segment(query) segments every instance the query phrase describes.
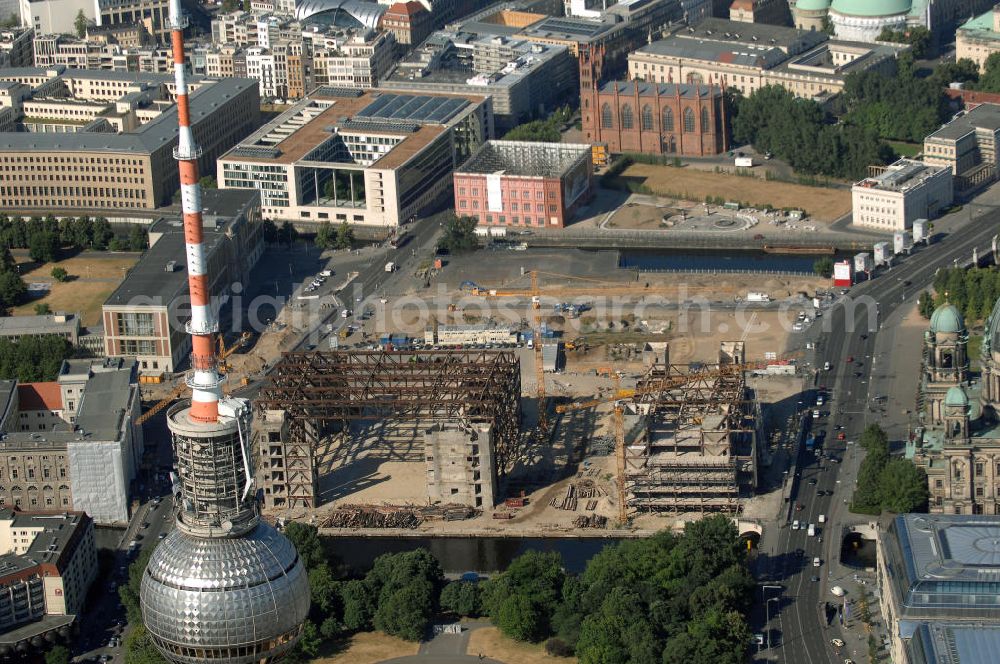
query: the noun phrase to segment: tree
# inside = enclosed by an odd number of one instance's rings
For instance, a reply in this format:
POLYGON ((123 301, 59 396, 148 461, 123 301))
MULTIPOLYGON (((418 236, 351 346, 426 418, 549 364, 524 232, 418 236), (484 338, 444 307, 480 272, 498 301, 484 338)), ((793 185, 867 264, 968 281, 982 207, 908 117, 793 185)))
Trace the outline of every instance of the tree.
POLYGON ((71 659, 71 653, 69 649, 62 645, 55 645, 45 653, 45 664, 69 664, 71 659))
POLYGON ((218 189, 217 181, 215 177, 211 175, 204 175, 199 180, 199 184, 202 189, 218 189))
POLYGON ((544 619, 543 611, 538 602, 523 594, 515 594, 502 599, 497 608, 495 614, 491 614, 494 622, 503 634, 520 641, 536 642, 545 638, 546 633, 542 623, 544 619))
POLYGON ((332 230, 331 225, 328 221, 321 222, 314 241, 315 246, 321 250, 326 250, 334 247, 334 234, 332 230))
POLYGON ((475 234, 475 229, 478 222, 475 217, 467 216, 451 217, 446 223, 444 234, 439 243, 439 248, 449 253, 456 254, 464 253, 475 250, 478 246, 478 240, 475 234))
POLYGON ((357 579, 349 581, 343 585, 341 595, 343 606, 343 621, 346 628, 352 631, 363 631, 371 629, 372 620, 376 609, 376 598, 371 588, 362 581, 357 579))
POLYGON ((130 633, 126 636, 124 643, 125 656, 124 658, 125 664, 167 664, 167 662, 155 647, 150 636, 143 623, 139 620, 131 623, 130 633))
POLYGON ((553 118, 548 120, 537 120, 518 125, 509 131, 504 135, 503 140, 511 140, 535 142, 547 142, 558 143, 561 139, 561 134, 556 122, 553 118))
POLYGON ((664 650, 662 660, 663 664, 740 664, 746 660, 751 640, 751 634, 745 618, 737 612, 723 613, 712 611, 689 623, 685 632, 679 634, 668 641, 664 650))
POLYGON ((381 597, 374 618, 375 627, 386 634, 410 641, 419 641, 424 637, 430 624, 433 611, 434 585, 423 579, 415 579, 408 584, 386 596, 381 597))
POLYGON ((77 37, 83 39, 86 34, 89 21, 81 8, 77 14, 74 21, 74 26, 76 31, 77 37))
POLYGON ((238 0, 223 0, 222 9, 224 13, 230 13, 239 10, 239 4, 238 0))
POLYGON ((925 319, 929 320, 933 314, 935 307, 933 299, 928 291, 922 291, 918 298, 918 309, 921 316, 925 319))
POLYGON ((11 271, 0 272, 0 308, 5 310, 17 304, 22 298, 27 291, 27 286, 19 275, 11 271))
POLYGON ((936 66, 932 74, 932 78, 938 87, 945 87, 954 82, 966 84, 973 84, 969 87, 974 87, 978 81, 980 76, 979 66, 974 61, 967 58, 962 58, 955 62, 942 62, 936 66))
POLYGON ((993 53, 987 57, 983 66, 983 70, 975 89, 988 92, 1000 92, 1000 53, 993 53))
POLYGON ((866 455, 859 468, 857 486, 852 498, 851 509, 858 512, 867 513, 880 513, 882 498, 880 487, 881 476, 882 472, 889 460, 888 448, 873 446, 868 448, 866 455))
POLYGON ((51 271, 51 276, 59 282, 63 282, 67 281, 69 276, 67 271, 61 267, 54 267, 51 271))
POLYGON ((106 250, 111 241, 114 237, 114 233, 107 219, 103 217, 98 217, 92 221, 91 230, 91 248, 98 250, 106 250))
POLYGON ((318 535, 318 530, 315 526, 294 521, 289 521, 284 529, 284 534, 293 544, 307 569, 311 569, 326 562, 327 558, 322 542, 318 535))
POLYGON ((918 26, 897 31, 887 27, 883 28, 876 40, 881 41, 898 43, 910 45, 913 57, 918 58, 924 58, 931 43, 931 32, 926 28, 922 26, 918 26))
POLYGON ((52 313, 50 306, 46 303, 39 303, 35 305, 34 310, 36 315, 47 315, 52 313))
POLYGON ((297 239, 298 233, 289 221, 284 221, 281 225, 278 231, 278 237, 279 241, 290 246, 297 239))
POLYGON ((31 236, 29 242, 29 255, 32 260, 36 262, 50 262, 55 261, 59 247, 59 239, 57 234, 49 231, 42 231, 31 236))
POLYGON ((879 491, 882 509, 897 513, 926 512, 929 495, 926 472, 908 459, 898 458, 887 462, 879 477, 879 491))
POLYGON ((440 601, 441 608, 463 617, 479 617, 481 613, 481 591, 478 583, 465 581, 453 581, 445 586, 441 592, 440 601))
POLYGON ((880 425, 874 423, 867 426, 860 437, 859 444, 869 452, 874 450, 888 453, 888 447, 889 441, 887 433, 882 429, 880 425))
POLYGON ((132 225, 129 230, 128 238, 127 242, 128 250, 135 252, 141 252, 145 250, 147 246, 147 233, 140 225, 132 225))
POLYGON ((813 271, 816 275, 824 278, 828 278, 832 276, 834 267, 832 258, 825 256, 816 260, 813 264, 813 271))
POLYGON ((339 249, 350 249, 354 246, 355 240, 354 229, 345 221, 340 224, 337 230, 335 243, 335 247, 339 249))

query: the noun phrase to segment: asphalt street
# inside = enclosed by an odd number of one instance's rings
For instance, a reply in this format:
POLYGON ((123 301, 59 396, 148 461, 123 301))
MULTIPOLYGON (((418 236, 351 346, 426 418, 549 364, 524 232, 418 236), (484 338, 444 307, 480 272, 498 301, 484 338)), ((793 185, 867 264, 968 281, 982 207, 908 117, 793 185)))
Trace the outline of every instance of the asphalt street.
POLYGON ((840 573, 840 536, 845 526, 868 521, 866 516, 849 514, 847 506, 854 488, 862 453, 855 445, 867 423, 882 421, 886 416, 869 391, 874 362, 882 374, 890 373, 892 364, 917 361, 912 353, 902 357, 872 357, 883 320, 931 284, 936 270, 971 261, 974 246, 981 258, 990 252, 992 239, 1000 229, 1000 211, 989 210, 929 247, 923 247, 874 279, 856 285, 814 324, 820 328, 816 341, 814 390, 803 395, 805 418, 815 434, 822 434, 821 452, 840 461, 833 462, 799 446, 786 518, 777 524, 777 533, 765 534, 758 570, 761 592, 758 600, 765 605, 772 648, 757 659, 798 664, 843 664, 844 655, 830 644, 838 628, 826 626, 825 603, 838 601, 830 592, 833 565, 840 573), (817 524, 822 513, 827 519, 814 537, 790 527, 791 520, 817 524), (818 408, 825 416, 814 420, 810 411, 818 408), (815 397, 824 393, 824 405, 815 407, 815 397), (842 429, 846 440, 836 440, 842 429), (818 568, 812 563, 817 556, 821 562, 818 568), (822 370, 827 361, 831 370, 822 370))

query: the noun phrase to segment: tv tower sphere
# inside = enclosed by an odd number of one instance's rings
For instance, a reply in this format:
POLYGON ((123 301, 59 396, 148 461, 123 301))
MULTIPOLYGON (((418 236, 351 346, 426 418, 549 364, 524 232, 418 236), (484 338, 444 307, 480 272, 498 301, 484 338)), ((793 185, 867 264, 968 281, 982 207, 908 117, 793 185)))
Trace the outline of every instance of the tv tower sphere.
POLYGON ((191 313, 187 330, 192 339, 191 370, 186 379, 193 397, 168 409, 167 418, 176 457, 177 479, 174 487, 176 528, 157 546, 143 574, 140 592, 142 617, 153 643, 168 660, 177 664, 261 664, 277 661, 296 645, 310 606, 308 579, 302 562, 290 541, 260 519, 253 483, 249 401, 221 395, 214 340, 218 327, 212 308, 204 249, 198 162, 201 152, 191 132, 184 57, 183 30, 187 23, 181 14, 180 0, 169 0, 179 128, 175 157, 179 164, 191 313))

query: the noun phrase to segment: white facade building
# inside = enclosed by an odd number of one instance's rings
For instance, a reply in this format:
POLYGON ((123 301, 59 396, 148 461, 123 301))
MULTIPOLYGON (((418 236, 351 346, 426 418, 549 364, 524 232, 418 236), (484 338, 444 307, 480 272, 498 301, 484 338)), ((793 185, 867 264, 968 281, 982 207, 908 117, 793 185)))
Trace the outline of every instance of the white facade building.
POLYGON ((892 232, 909 229, 914 221, 921 218, 932 218, 951 204, 953 198, 952 175, 949 167, 926 165, 922 162, 901 158, 879 175, 866 178, 854 184, 852 191, 853 224, 887 232, 892 232))

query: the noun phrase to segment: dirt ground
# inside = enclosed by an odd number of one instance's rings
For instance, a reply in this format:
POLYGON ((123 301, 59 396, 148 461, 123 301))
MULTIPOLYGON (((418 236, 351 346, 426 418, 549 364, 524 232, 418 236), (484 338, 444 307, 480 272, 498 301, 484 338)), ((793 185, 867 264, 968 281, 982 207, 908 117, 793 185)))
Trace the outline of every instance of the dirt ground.
POLYGON ((312 660, 313 664, 377 664, 387 659, 418 654, 419 644, 409 642, 377 632, 363 632, 354 635, 342 643, 337 644, 341 649, 336 654, 320 657, 312 660))
POLYGON ((35 314, 35 304, 48 304, 52 311, 63 311, 69 313, 80 313, 83 326, 99 323, 101 307, 113 290, 120 284, 127 272, 136 262, 138 254, 93 255, 85 253, 60 261, 40 264, 31 262, 23 252, 14 252, 22 278, 27 283, 51 283, 51 290, 45 295, 13 309, 14 315, 24 315, 35 314), (56 281, 50 274, 54 267, 62 267, 70 276, 70 280, 62 283, 56 281))
POLYGON ((664 228, 663 219, 680 214, 683 208, 666 207, 662 208, 643 205, 627 205, 614 212, 607 228, 615 228, 637 230, 655 230, 664 228))
POLYGON ((721 196, 729 200, 744 201, 757 208, 768 204, 776 208, 795 208, 805 210, 814 221, 833 221, 850 211, 852 202, 850 189, 838 189, 822 187, 813 187, 776 181, 769 181, 759 178, 721 174, 689 168, 680 168, 643 164, 633 164, 624 171, 623 176, 641 181, 660 195, 675 196, 702 202, 706 196, 721 196))
POLYGON ((494 627, 486 627, 475 630, 471 633, 467 650, 468 654, 477 655, 481 653, 487 657, 510 664, 546 664, 561 663, 570 664, 578 660, 574 657, 569 658, 553 657, 544 652, 544 645, 520 643, 504 636, 494 627))

